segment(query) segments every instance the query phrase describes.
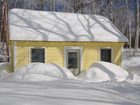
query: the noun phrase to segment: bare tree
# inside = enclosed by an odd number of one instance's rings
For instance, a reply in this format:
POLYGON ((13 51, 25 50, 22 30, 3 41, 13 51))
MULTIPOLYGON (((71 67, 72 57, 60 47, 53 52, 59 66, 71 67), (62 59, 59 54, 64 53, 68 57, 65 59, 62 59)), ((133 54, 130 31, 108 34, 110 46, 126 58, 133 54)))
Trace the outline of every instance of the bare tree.
POLYGON ((126 0, 127 10, 128 22, 128 26, 129 30, 128 28, 129 40, 129 52, 131 57, 131 53, 132 43, 132 38, 131 25, 131 21, 132 23, 131 18, 131 12, 129 8, 130 3, 129 5, 130 2, 127 0, 126 0))
POLYGON ((137 0, 136 5, 137 3, 137 12, 136 16, 137 14, 136 19, 136 32, 135 43, 134 52, 134 56, 136 56, 136 52, 137 52, 139 45, 139 31, 140 25, 139 20, 140 22, 140 18, 139 15, 140 17, 139 11, 140 13, 139 8, 140 8, 139 4, 139 0, 137 0))
MULTIPOLYGON (((131 48, 132 45, 131 45, 133 41, 131 41, 134 36, 134 23, 135 25, 134 13, 130 8, 129 10, 132 0, 8 0, 10 8, 20 8, 31 9, 49 11, 57 11, 82 13, 89 14, 93 14, 102 15, 110 19, 121 32, 126 35, 129 39, 130 44, 129 48, 131 48), (61 5, 63 9, 60 10, 60 4, 58 3, 62 3, 64 5, 61 5)), ((136 26, 137 31, 135 45, 137 45, 138 46, 134 48, 138 48, 139 40, 139 23, 138 25, 139 17, 139 13, 137 12, 137 28, 136 26)), ((138 3, 139 0, 137 0, 137 11, 138 11, 139 6, 138 3)), ((136 50, 135 51, 136 53, 136 50)))
POLYGON ((4 51, 3 50, 4 54, 4 59, 5 57, 4 61, 9 61, 9 42, 8 27, 8 4, 7 0, 3 0, 2 3, 2 10, 1 8, 2 13, 1 18, 2 16, 1 29, 1 34, 0 32, 1 38, 2 43, 3 41, 3 48, 2 48, 4 51), (4 47, 4 46, 6 46, 6 50, 4 47))

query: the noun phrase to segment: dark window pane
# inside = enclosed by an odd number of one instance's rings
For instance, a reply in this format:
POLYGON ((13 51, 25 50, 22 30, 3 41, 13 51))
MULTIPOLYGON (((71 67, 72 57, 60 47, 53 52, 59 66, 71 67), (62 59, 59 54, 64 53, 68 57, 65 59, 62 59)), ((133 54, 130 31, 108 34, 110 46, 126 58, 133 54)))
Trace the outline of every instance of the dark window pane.
POLYGON ((111 49, 101 49, 101 61, 111 62, 111 49))
POLYGON ((68 52, 68 69, 74 69, 78 68, 78 56, 77 52, 68 52))
POLYGON ((31 52, 31 62, 40 62, 44 63, 45 59, 45 56, 44 49, 32 49, 31 52))

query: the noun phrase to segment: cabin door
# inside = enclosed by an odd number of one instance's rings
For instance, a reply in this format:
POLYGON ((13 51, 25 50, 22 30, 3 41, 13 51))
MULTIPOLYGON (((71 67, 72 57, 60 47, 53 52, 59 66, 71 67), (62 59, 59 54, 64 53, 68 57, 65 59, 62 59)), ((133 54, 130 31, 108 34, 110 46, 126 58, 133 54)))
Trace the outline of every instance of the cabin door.
POLYGON ((67 49, 66 54, 66 65, 67 69, 69 69, 74 75, 78 75, 80 72, 81 62, 80 53, 80 49, 67 49))

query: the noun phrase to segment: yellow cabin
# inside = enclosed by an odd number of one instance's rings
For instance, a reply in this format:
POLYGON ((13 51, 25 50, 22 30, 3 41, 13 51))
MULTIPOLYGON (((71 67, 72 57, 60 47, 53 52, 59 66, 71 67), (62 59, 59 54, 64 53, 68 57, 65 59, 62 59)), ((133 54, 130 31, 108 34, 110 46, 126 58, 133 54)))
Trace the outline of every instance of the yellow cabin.
POLYGON ((47 12, 31 10, 21 9, 11 9, 9 12, 9 24, 10 44, 12 61, 12 65, 15 70, 27 64, 35 62, 49 63, 53 63, 66 68, 72 71, 74 75, 78 75, 82 71, 88 69, 90 65, 98 61, 104 61, 113 63, 121 66, 122 62, 122 51, 124 43, 128 41, 126 37, 106 18, 102 16, 96 15, 77 14, 73 13, 51 12, 47 12))

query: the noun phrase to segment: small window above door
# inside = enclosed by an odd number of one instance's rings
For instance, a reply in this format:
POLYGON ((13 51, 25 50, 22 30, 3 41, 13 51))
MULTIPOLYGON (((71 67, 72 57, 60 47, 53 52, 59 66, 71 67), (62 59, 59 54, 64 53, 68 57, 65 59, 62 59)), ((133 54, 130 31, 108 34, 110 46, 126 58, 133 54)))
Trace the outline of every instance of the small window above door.
POLYGON ((108 62, 112 62, 112 52, 111 48, 101 48, 100 51, 100 60, 103 61, 108 62))
POLYGON ((43 48, 31 48, 31 60, 32 64, 34 62, 40 62, 45 63, 45 49, 43 48))

